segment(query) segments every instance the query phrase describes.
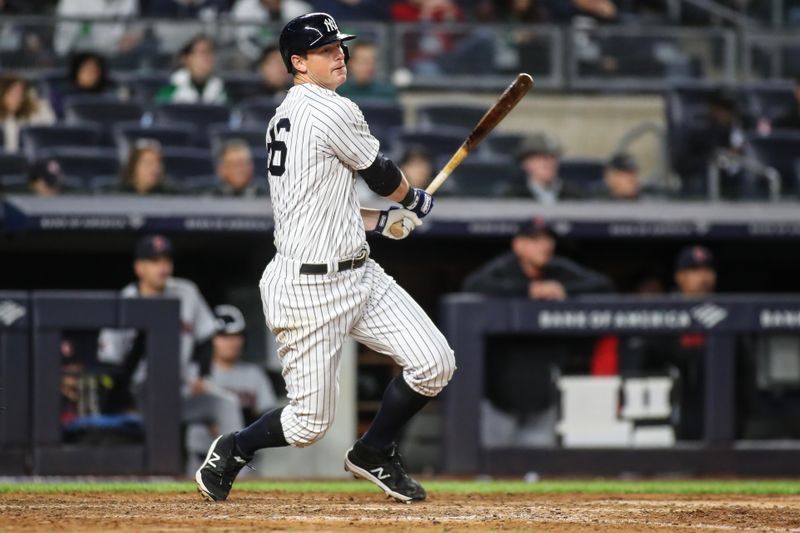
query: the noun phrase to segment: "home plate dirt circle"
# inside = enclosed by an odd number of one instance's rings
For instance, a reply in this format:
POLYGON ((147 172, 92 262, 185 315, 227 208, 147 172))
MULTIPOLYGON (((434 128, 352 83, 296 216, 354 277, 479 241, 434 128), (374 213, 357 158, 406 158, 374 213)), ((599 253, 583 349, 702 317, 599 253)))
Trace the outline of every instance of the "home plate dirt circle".
POLYGON ((4 531, 66 531, 151 530, 174 531, 217 530, 330 531, 602 531, 606 532, 649 531, 800 531, 800 496, 747 496, 575 494, 432 494, 427 502, 408 505, 388 500, 378 493, 295 493, 270 491, 234 493, 227 502, 211 503, 185 492, 167 493, 5 493, 0 496, 0 529, 4 531))

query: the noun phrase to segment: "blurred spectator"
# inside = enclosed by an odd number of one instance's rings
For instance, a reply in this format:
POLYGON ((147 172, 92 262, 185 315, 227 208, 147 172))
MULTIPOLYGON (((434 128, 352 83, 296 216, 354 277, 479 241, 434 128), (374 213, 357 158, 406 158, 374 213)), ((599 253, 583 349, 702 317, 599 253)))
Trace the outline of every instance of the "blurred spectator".
POLYGON ((533 135, 524 141, 517 154, 517 160, 522 171, 522 179, 511 183, 502 193, 503 196, 523 198, 533 198, 537 201, 544 204, 552 204, 565 199, 574 199, 582 196, 579 192, 561 181, 558 176, 561 148, 557 141, 546 134, 540 133, 533 135))
POLYGON ((227 101, 223 80, 213 74, 215 63, 215 42, 209 36, 199 35, 192 38, 181 50, 180 56, 183 67, 171 75, 169 84, 158 91, 155 98, 157 102, 190 103, 206 103, 221 104, 227 101))
POLYGON ((58 161, 51 159, 44 159, 35 162, 30 169, 28 177, 28 183, 30 191, 37 196, 55 196, 59 194, 62 186, 63 175, 58 161))
POLYGON ((708 296, 714 292, 716 285, 716 273, 713 256, 709 250, 702 246, 697 245, 683 248, 677 257, 675 269, 675 281, 680 294, 685 297, 696 298, 708 296))
POLYGON ((353 99, 371 99, 396 100, 397 96, 395 88, 390 84, 382 82, 376 79, 378 58, 378 48, 374 43, 367 41, 357 41, 350 48, 350 58, 347 64, 348 75, 347 80, 337 91, 340 95, 353 99))
POLYGON ((262 52, 257 63, 258 72, 262 82, 260 96, 278 97, 282 97, 287 91, 291 82, 291 77, 288 73, 286 67, 280 54, 280 50, 277 46, 273 45, 265 48, 262 52))
POLYGON ((486 0, 479 2, 476 11, 476 18, 485 22, 493 21, 531 23, 539 23, 546 20, 546 11, 541 0, 486 0))
POLYGON ((437 22, 450 21, 459 21, 464 19, 464 14, 461 8, 452 0, 409 0, 391 3, 391 16, 394 21, 399 22, 408 22, 431 21, 437 22))
POLYGON ((124 22, 120 22, 114 19, 128 18, 135 19, 139 13, 139 0, 60 0, 56 11, 57 17, 96 19, 108 19, 106 20, 65 21, 59 23, 55 31, 54 46, 57 53, 62 56, 76 49, 101 50, 107 53, 126 52, 138 45, 142 38, 140 31, 133 30, 124 22))
POLYGON ((156 141, 140 140, 131 151, 122 172, 120 187, 120 192, 145 195, 158 194, 173 194, 178 192, 165 175, 162 162, 160 145, 156 141))
POLYGON ((566 258, 554 255, 556 241, 554 233, 541 218, 536 217, 522 224, 517 234, 512 240, 512 251, 502 254, 466 278, 464 285, 465 291, 490 293, 495 295, 525 297, 534 299, 559 300, 580 294, 612 292, 613 288, 611 281, 604 275, 581 266, 566 258))
POLYGON ((225 12, 228 7, 228 0, 147 0, 145 11, 146 16, 157 17, 163 17, 182 18, 210 20, 220 13, 225 12))
POLYGON ((260 52, 265 43, 274 40, 274 33, 270 31, 267 23, 272 22, 285 23, 301 15, 313 11, 311 5, 301 0, 236 0, 230 15, 231 20, 242 25, 236 28, 236 37, 239 50, 251 61, 259 57, 260 52))
POLYGON ((105 58, 99 54, 92 52, 79 52, 72 57, 66 86, 52 89, 49 96, 53 109, 59 117, 64 117, 64 101, 71 96, 80 95, 94 95, 108 93, 115 89, 109 77, 108 66, 105 58))
POLYGON ((433 177, 433 162, 429 153, 423 147, 411 145, 403 154, 398 165, 412 187, 425 189, 433 177))
POLYGON ((214 194, 218 196, 243 197, 253 197, 257 195, 257 187, 253 181, 254 167, 251 151, 247 143, 236 138, 225 143, 219 151, 217 172, 221 181, 214 194))
POLYGON ((794 88, 793 90, 795 101, 794 109, 787 114, 777 118, 772 122, 771 127, 774 129, 800 129, 800 74, 794 79, 794 88))
POLYGON ((618 153, 611 157, 606 166, 605 175, 604 179, 606 188, 604 198, 611 200, 632 201, 640 199, 641 187, 638 165, 632 156, 624 153, 618 153))
MULTIPOLYGON (((210 381, 212 346, 212 339, 217 330, 217 322, 203 297, 194 283, 186 279, 174 277, 173 244, 165 237, 160 235, 146 235, 138 241, 135 251, 134 270, 137 280, 121 290, 122 297, 158 298, 163 297, 177 298, 180 302, 180 352, 176 355, 180 363, 182 406, 182 422, 208 424, 210 431, 216 434, 232 431, 242 426, 243 420, 238 400, 235 395, 221 389, 210 381)), ((98 344, 98 360, 105 363, 120 365, 132 369, 134 387, 140 387, 146 377, 146 356, 142 337, 134 330, 116 330, 106 329, 100 332, 98 344)))
POLYGON ((259 365, 241 361, 240 359, 245 343, 245 319, 240 310, 232 305, 219 305, 213 309, 218 322, 218 330, 213 340, 213 354, 211 374, 211 381, 223 389, 237 395, 246 424, 251 423, 267 410, 276 406, 277 400, 275 392, 263 369, 259 365))
POLYGON ((311 0, 314 10, 324 12, 329 14, 336 20, 343 20, 347 21, 358 20, 389 20, 389 3, 385 0, 311 0))
POLYGON ((22 127, 28 125, 48 125, 55 122, 55 116, 48 102, 39 98, 26 80, 16 75, 7 73, 0 75, 0 120, 2 120, 5 143, 4 147, 7 152, 16 153, 19 148, 19 132, 22 127))

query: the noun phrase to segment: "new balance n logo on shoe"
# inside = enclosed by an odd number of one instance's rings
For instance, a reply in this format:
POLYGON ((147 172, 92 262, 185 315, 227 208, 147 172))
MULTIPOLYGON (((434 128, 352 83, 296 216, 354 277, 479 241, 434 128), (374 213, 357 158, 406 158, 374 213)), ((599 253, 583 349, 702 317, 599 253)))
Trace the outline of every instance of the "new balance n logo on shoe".
POLYGON ((215 468, 218 467, 217 462, 220 458, 220 457, 217 453, 213 452, 212 451, 211 457, 208 459, 207 464, 215 468))
POLYGON ((373 469, 369 471, 373 473, 374 473, 379 480, 383 480, 392 476, 389 474, 385 474, 383 468, 383 467, 373 469))

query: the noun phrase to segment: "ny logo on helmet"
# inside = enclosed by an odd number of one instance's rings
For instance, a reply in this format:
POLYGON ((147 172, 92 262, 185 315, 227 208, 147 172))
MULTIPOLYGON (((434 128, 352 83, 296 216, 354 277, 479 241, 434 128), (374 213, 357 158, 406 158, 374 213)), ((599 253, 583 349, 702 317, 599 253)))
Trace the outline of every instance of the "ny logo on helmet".
POLYGON ((324 24, 329 32, 338 31, 338 27, 335 21, 331 18, 327 18, 324 20, 324 24))

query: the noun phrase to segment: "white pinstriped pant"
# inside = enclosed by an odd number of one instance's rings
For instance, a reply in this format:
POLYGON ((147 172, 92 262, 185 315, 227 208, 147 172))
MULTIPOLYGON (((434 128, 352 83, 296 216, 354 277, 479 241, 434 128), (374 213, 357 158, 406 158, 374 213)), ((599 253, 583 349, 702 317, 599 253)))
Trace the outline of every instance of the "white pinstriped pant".
POLYGON ((299 447, 310 445, 323 436, 333 421, 339 390, 339 371, 340 351, 347 334, 376 351, 391 356, 403 369, 404 379, 413 390, 425 396, 436 396, 449 381, 455 369, 454 355, 445 338, 417 303, 373 260, 368 259, 362 267, 324 275, 300 275, 298 262, 277 253, 265 270, 259 285, 266 321, 278 341, 278 356, 281 362, 290 403, 283 410, 281 420, 285 438, 289 444, 299 447))

